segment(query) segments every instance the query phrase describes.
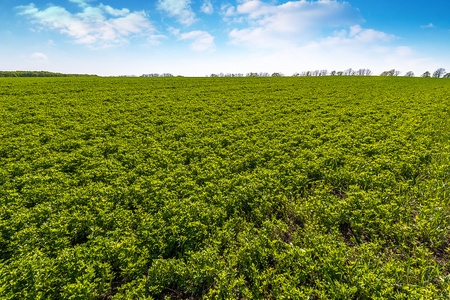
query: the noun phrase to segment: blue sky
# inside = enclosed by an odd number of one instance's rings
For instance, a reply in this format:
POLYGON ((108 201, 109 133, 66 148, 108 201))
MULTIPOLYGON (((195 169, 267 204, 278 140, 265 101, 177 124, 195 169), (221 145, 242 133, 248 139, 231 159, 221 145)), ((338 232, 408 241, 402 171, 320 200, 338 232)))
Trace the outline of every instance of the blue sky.
POLYGON ((146 73, 169 73, 188 76, 203 76, 213 73, 281 72, 286 75, 304 71, 321 69, 334 70, 369 68, 376 74, 394 68, 403 72, 412 71, 417 75, 443 67, 450 71, 450 5, 448 0, 407 0, 293 1, 239 0, 235 1, 193 0, 126 1, 110 0, 60 0, 51 2, 47 0, 0 0, 0 70, 43 70, 67 73, 85 73, 103 75, 140 75, 146 73))

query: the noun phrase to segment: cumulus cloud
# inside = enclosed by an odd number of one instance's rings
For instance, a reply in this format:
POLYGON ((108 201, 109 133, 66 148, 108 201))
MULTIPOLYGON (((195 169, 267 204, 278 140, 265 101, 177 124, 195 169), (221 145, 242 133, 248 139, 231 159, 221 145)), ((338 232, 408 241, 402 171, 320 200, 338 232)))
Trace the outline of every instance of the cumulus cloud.
POLYGON ((371 43, 369 42, 384 41, 389 41, 395 39, 395 35, 387 34, 383 32, 371 29, 364 29, 359 25, 350 26, 349 37, 359 41, 366 42, 371 43))
POLYGON ((221 12, 222 16, 227 17, 231 17, 236 15, 236 9, 233 5, 226 3, 221 5, 221 12))
POLYGON ((204 13, 208 14, 212 14, 214 11, 213 5, 212 4, 210 0, 205 0, 202 5, 201 7, 201 11, 204 13))
POLYGON ((421 26, 421 28, 434 28, 435 26, 431 23, 429 23, 429 24, 421 26))
POLYGON ((36 53, 31 54, 31 58, 39 60, 48 60, 47 54, 46 56, 44 53, 40 53, 36 52, 36 53))
POLYGON ((264 61, 265 70, 269 70, 270 72, 281 71, 287 74, 292 74, 296 72, 325 69, 331 70, 342 71, 351 68, 357 69, 362 68, 370 68, 375 74, 379 74, 383 71, 393 69, 406 70, 423 65, 412 48, 405 46, 399 46, 391 45, 390 41, 395 40, 395 36, 371 29, 362 28, 361 26, 355 25, 346 30, 342 30, 336 31, 333 35, 312 41, 306 42, 301 45, 284 48, 272 49, 269 51, 262 51, 256 61, 264 61))
MULTIPOLYGON (((363 20, 358 10, 354 8, 347 2, 340 2, 327 0, 317 1, 292 1, 279 5, 270 4, 257 0, 251 0, 238 5, 235 12, 236 14, 244 17, 248 25, 247 28, 239 29, 235 28, 229 34, 230 39, 232 44, 245 44, 253 46, 266 47, 285 47, 287 42, 289 44, 307 41, 318 34, 324 29, 330 28, 347 27, 361 23, 363 20)), ((224 7, 222 11, 225 11, 227 15, 233 13, 232 7, 224 7)))
POLYGON ((158 8, 164 11, 171 17, 176 17, 179 22, 185 25, 189 25, 193 24, 196 20, 195 15, 191 7, 191 0, 159 0, 158 8))
POLYGON ((188 40, 192 41, 190 45, 190 49, 197 51, 213 51, 215 48, 214 38, 212 35, 205 31, 198 31, 200 30, 184 33, 180 33, 179 30, 173 30, 173 33, 177 35, 179 40, 188 40))
POLYGON ((127 43, 130 38, 136 35, 148 35, 155 31, 145 12, 141 11, 132 12, 127 9, 115 9, 110 6, 101 4, 98 6, 89 6, 87 1, 79 0, 69 0, 78 4, 82 10, 80 13, 72 13, 60 6, 52 5, 42 10, 38 9, 33 3, 23 6, 18 6, 19 14, 29 17, 34 23, 44 28, 56 30, 73 38, 77 43, 84 44, 94 47, 103 47, 127 43))
POLYGON ((89 0, 69 0, 69 2, 75 3, 79 5, 81 7, 86 7, 88 6, 87 2, 91 1, 89 0))

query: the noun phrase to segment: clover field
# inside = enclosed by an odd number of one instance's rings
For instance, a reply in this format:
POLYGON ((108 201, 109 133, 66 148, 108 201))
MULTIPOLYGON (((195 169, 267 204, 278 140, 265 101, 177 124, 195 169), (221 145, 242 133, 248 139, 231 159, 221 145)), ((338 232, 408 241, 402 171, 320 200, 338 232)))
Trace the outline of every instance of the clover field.
POLYGON ((450 79, 383 77, 217 78, 1 78, 0 83, 0 299, 449 299, 450 293, 450 79))

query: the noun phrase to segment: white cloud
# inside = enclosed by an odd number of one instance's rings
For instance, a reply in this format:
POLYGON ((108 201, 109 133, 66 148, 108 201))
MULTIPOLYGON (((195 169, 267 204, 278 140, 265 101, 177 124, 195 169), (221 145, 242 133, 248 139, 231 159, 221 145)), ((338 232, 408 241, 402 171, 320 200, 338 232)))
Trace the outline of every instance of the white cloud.
POLYGON ((242 15, 238 15, 237 10, 236 12, 236 7, 228 3, 226 3, 221 5, 220 10, 220 15, 222 16, 222 20, 230 24, 236 23, 237 24, 243 24, 245 20, 244 16, 242 15))
POLYGON ((204 0, 204 1, 201 7, 201 11, 204 13, 208 14, 212 14, 214 11, 213 5, 212 4, 210 0, 204 0))
POLYGON ((69 0, 69 2, 75 3, 79 5, 79 6, 83 8, 88 6, 87 2, 89 2, 92 0, 69 0))
POLYGON ((381 41, 389 41, 395 39, 394 35, 387 34, 383 32, 371 29, 364 29, 359 25, 355 25, 350 27, 349 37, 350 37, 363 42, 368 42, 368 43, 372 42, 381 41))
POLYGON ((179 34, 179 40, 192 40, 190 47, 192 50, 199 51, 212 51, 215 49, 214 38, 212 35, 205 31, 191 31, 191 32, 179 34))
POLYGON ((155 31, 147 16, 144 11, 131 12, 127 9, 115 9, 109 6, 101 4, 97 7, 89 6, 86 1, 80 0, 70 0, 79 4, 83 11, 79 13, 71 13, 62 7, 53 5, 43 10, 38 9, 33 3, 25 6, 19 6, 20 15, 28 16, 35 23, 45 28, 59 31, 75 39, 76 43, 86 44, 93 47, 102 47, 120 44, 127 43, 130 38, 136 35, 147 34, 147 35, 155 31))
MULTIPOLYGON (((358 24, 363 21, 358 10, 352 7, 349 3, 326 0, 318 1, 293 1, 278 5, 268 4, 258 0, 251 0, 238 5, 236 9, 236 14, 244 17, 249 27, 241 29, 233 29, 229 34, 230 39, 232 44, 244 44, 252 46, 275 48, 278 47, 286 47, 288 44, 295 45, 301 42, 305 42, 321 33, 322 29, 341 27, 346 27, 358 24)), ((222 10, 231 15, 233 12, 232 7, 223 7, 222 10)))
POLYGON ((252 69, 257 71, 278 72, 282 72, 288 75, 297 72, 319 70, 323 69, 341 71, 351 68, 357 69, 362 68, 368 68, 372 70, 374 75, 378 75, 383 71, 393 69, 401 70, 405 72, 409 70, 419 70, 429 62, 422 60, 410 47, 404 46, 392 46, 386 42, 395 38, 394 36, 370 29, 361 28, 360 26, 353 26, 348 30, 343 30, 337 31, 334 35, 314 41, 311 41, 298 46, 294 46, 286 48, 270 49, 270 51, 260 51, 258 55, 254 55, 254 66, 258 66, 257 62, 265 61, 263 67, 252 69))
POLYGON ((221 13, 224 17, 228 17, 235 16, 236 14, 236 9, 233 5, 226 3, 228 4, 222 4, 221 7, 221 13))
POLYGON ((100 4, 99 7, 99 8, 103 10, 107 13, 115 17, 123 17, 129 15, 130 13, 129 9, 124 8, 122 9, 117 9, 110 7, 112 6, 100 4))
POLYGON ((431 23, 429 23, 429 24, 421 26, 421 28, 434 28, 435 26, 431 23))
POLYGON ((172 17, 176 17, 179 22, 186 25, 191 25, 196 21, 195 14, 190 6, 191 2, 190 0, 159 0, 158 7, 172 17))
POLYGON ((31 58, 39 60, 48 60, 47 54, 46 56, 44 53, 40 53, 36 52, 36 53, 31 54, 31 58))

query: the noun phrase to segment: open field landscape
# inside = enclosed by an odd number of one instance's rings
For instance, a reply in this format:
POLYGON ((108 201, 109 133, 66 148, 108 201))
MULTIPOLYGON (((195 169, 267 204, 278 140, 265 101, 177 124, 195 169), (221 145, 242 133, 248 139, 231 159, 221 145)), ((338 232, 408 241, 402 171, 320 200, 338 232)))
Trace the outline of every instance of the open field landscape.
POLYGON ((450 299, 450 79, 385 77, 326 77, 236 78, 0 78, 0 299, 450 299))

